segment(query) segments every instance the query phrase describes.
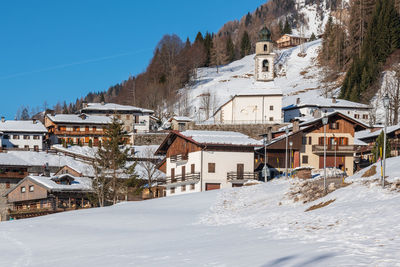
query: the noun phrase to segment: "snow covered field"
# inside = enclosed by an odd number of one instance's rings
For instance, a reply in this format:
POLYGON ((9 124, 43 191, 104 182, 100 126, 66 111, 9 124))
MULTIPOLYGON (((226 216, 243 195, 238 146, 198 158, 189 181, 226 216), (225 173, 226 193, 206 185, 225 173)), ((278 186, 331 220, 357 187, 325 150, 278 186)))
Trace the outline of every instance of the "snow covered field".
MULTIPOLYGON (((400 266, 400 213, 398 207, 400 200, 400 193, 381 188, 376 182, 368 183, 381 173, 377 167, 377 174, 369 178, 361 178, 362 172, 347 179, 353 183, 330 194, 323 198, 307 204, 295 203, 285 195, 298 181, 284 179, 253 186, 185 195, 139 202, 124 203, 110 207, 62 213, 30 219, 0 223, 0 266, 189 266, 367 266, 400 266), (322 208, 305 212, 310 206, 332 199, 334 203, 322 208)), ((400 180, 400 172, 397 168, 400 158, 390 158, 388 164, 389 181, 400 180)))

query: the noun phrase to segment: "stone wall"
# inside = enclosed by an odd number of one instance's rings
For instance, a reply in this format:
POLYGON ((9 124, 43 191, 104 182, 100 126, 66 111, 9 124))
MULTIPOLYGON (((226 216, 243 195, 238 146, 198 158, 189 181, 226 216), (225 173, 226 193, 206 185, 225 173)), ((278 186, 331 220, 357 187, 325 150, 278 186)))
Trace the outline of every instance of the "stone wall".
POLYGON ((147 134, 135 134, 133 137, 133 144, 136 145, 160 145, 164 140, 168 134, 169 133, 149 133, 147 134))

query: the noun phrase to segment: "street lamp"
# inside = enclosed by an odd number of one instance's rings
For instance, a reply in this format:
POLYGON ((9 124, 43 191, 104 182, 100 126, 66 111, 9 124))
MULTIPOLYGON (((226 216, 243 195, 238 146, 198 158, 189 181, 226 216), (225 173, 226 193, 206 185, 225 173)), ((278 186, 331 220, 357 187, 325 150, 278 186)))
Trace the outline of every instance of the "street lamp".
POLYGON ((266 134, 264 137, 264 141, 263 139, 264 143, 264 181, 267 182, 267 159, 266 152, 267 154, 266 149, 267 142, 268 140, 266 134))
POLYGON ((288 177, 288 172, 287 159, 288 141, 288 137, 289 129, 287 126, 285 130, 286 136, 286 141, 285 156, 285 175, 287 179, 288 177))
POLYGON ((326 175, 327 177, 326 170, 326 126, 328 122, 328 118, 326 114, 327 113, 325 113, 322 119, 322 122, 324 126, 324 190, 325 194, 327 190, 326 181, 326 175))
POLYGON ((293 172, 292 167, 292 150, 293 142, 291 141, 289 142, 290 150, 290 156, 289 154, 290 162, 290 166, 289 164, 290 168, 291 174, 290 177, 292 174, 292 170, 293 172))
POLYGON ((389 107, 389 99, 390 101, 388 94, 386 94, 383 100, 383 102, 385 110, 385 118, 384 133, 384 137, 383 156, 383 170, 382 175, 383 173, 382 182, 382 187, 384 187, 385 179, 386 160, 386 148, 387 136, 386 138, 387 132, 387 111, 389 107))

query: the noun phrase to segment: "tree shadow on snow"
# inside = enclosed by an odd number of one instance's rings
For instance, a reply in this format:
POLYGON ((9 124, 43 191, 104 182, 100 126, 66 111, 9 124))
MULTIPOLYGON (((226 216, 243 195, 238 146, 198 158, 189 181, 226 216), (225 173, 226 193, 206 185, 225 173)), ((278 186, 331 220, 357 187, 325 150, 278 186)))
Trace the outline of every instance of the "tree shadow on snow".
POLYGON ((337 254, 333 253, 327 253, 325 254, 319 255, 310 259, 304 261, 300 263, 294 264, 290 264, 290 261, 298 257, 298 255, 292 255, 279 258, 272 261, 263 265, 261 266, 263 267, 278 266, 286 266, 284 265, 296 266, 300 267, 301 266, 316 266, 316 264, 321 263, 321 262, 333 257, 337 254))

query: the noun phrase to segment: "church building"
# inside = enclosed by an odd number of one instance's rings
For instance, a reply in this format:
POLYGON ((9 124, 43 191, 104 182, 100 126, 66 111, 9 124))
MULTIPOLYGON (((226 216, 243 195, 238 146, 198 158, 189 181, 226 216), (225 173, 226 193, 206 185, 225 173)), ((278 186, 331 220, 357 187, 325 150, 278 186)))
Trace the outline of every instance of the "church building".
POLYGON ((282 123, 282 91, 274 86, 273 80, 275 75, 274 66, 275 53, 273 51, 273 43, 271 39, 271 32, 267 27, 263 27, 259 33, 259 40, 256 44, 255 67, 255 79, 251 85, 247 90, 241 90, 241 93, 233 95, 230 100, 221 105, 214 114, 214 122, 217 124, 278 124, 282 123))

